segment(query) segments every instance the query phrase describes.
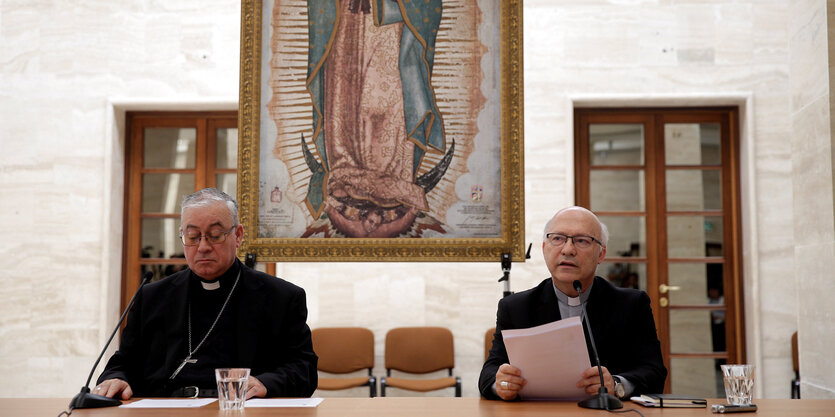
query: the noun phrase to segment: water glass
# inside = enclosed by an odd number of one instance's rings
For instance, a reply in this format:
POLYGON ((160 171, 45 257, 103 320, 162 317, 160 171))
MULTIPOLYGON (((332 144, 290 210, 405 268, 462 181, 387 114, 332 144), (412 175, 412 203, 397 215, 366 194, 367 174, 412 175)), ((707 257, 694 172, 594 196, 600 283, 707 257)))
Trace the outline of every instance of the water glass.
POLYGON ((225 410, 242 411, 244 407, 250 369, 246 368, 220 368, 215 370, 218 392, 219 410, 225 410))
POLYGON ((754 365, 740 364, 734 365, 721 365, 721 369, 723 373, 726 396, 728 404, 737 405, 747 405, 752 404, 754 383, 754 365))

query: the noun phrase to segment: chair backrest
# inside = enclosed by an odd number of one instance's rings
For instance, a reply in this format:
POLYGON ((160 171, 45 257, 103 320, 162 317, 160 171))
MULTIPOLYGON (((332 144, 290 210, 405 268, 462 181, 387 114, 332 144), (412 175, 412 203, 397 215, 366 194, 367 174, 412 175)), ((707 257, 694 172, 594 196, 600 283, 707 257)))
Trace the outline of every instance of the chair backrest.
POLYGON ((442 327, 403 327, 390 330, 386 335, 385 350, 385 369, 394 369, 400 371, 412 373, 427 373, 445 369, 454 369, 454 347, 453 336, 450 330, 442 327))
POLYGON ((486 360, 492 347, 492 343, 494 335, 496 328, 494 327, 487 330, 484 337, 484 358, 486 362, 486 360))
POLYGON ((374 336, 372 331, 366 328, 358 327, 333 327, 312 329, 312 338, 314 350, 319 358, 317 367, 320 371, 337 374, 353 372, 358 370, 372 368, 374 367, 374 336))
POLYGON ((798 345, 798 334, 796 330, 793 334, 791 338, 791 348, 793 368, 794 371, 797 375, 799 372, 799 368, 798 345))

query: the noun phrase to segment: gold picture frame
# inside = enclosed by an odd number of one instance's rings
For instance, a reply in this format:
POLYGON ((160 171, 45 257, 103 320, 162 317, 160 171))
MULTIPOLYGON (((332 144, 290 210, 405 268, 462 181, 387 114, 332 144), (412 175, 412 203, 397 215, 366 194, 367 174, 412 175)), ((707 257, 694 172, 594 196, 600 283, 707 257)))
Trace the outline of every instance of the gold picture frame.
MULTIPOLYGON (((241 0, 241 57, 239 122, 238 200, 240 221, 247 231, 239 255, 254 254, 258 261, 499 261, 505 252, 515 261, 524 261, 524 185, 522 0, 433 0, 439 23, 433 28, 422 27, 420 21, 428 22, 432 11, 417 15, 419 4, 403 0, 358 0, 349 2, 372 8, 364 19, 384 20, 387 12, 401 13, 403 38, 412 31, 424 53, 422 65, 426 66, 428 50, 431 54, 428 87, 432 97, 444 137, 437 148, 406 143, 415 148, 413 183, 440 172, 433 184, 425 189, 426 211, 404 204, 415 219, 401 235, 345 237, 347 229, 338 229, 335 217, 344 217, 363 226, 375 212, 331 211, 353 209, 333 200, 335 187, 326 182, 337 174, 323 166, 334 154, 319 147, 317 121, 327 120, 319 112, 311 79, 326 67, 317 64, 315 52, 319 21, 312 15, 334 6, 329 23, 350 19, 338 0, 241 0)), ((332 29, 321 56, 338 62, 331 49, 336 35, 332 29)), ((414 84, 403 83, 402 97, 414 84)), ((401 63, 398 70, 403 78, 406 66, 401 63)), ((404 57, 402 40, 399 54, 404 57)))

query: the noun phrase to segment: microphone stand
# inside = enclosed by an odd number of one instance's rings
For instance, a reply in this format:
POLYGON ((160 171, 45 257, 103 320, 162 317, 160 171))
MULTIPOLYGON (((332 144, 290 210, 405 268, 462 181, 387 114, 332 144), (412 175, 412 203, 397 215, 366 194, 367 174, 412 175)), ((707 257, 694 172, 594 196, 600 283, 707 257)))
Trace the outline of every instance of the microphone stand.
POLYGON ((89 408, 93 408, 117 406, 123 403, 118 399, 90 393, 89 385, 94 372, 108 347, 125 318, 141 288, 153 277, 153 272, 148 271, 144 274, 143 279, 126 308, 119 319, 118 322, 92 368, 86 382, 85 386, 82 387, 80 392, 72 399, 69 405, 69 410, 89 408))
POLYGON ((511 262, 511 253, 501 253, 501 267, 503 272, 503 276, 497 282, 504 282, 503 287, 504 287, 503 296, 504 298, 512 294, 510 287, 510 270, 512 265, 511 262))
MULTIPOLYGON (((503 272, 503 276, 497 282, 504 282, 504 286, 503 297, 506 297, 514 293, 510 289, 510 272, 512 264, 511 263, 511 253, 502 253, 501 258, 501 267, 503 272)), ((525 257, 525 259, 530 259, 530 253, 532 244, 529 244, 525 257)))
MULTIPOLYGON (((599 374, 600 380, 600 388, 597 394, 579 402, 578 405, 583 408, 609 410, 623 408, 622 402, 616 397, 610 394, 605 386, 602 369, 595 344, 592 330, 585 307, 585 303, 581 303, 582 312, 586 325, 599 374)), ((574 280, 573 285, 574 289, 578 292, 578 297, 581 292, 582 286, 580 280, 574 280)))

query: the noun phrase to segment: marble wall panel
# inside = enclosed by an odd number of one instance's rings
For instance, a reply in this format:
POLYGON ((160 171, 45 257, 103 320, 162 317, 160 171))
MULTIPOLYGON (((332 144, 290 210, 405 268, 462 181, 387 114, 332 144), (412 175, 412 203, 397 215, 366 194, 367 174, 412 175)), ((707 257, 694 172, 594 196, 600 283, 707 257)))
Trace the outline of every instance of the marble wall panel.
POLYGON ((794 210, 799 215, 795 217, 795 240, 798 245, 806 245, 832 241, 835 237, 835 228, 832 205, 833 197, 830 184, 833 170, 833 160, 831 156, 832 144, 829 117, 830 113, 828 97, 824 96, 813 101, 794 115, 794 137, 792 149, 793 174, 795 193, 804 197, 795 199, 794 210))
MULTIPOLYGON (((835 1, 831 0, 827 0, 827 17, 828 45, 829 80, 830 84, 829 105, 829 113, 830 133, 835 131, 835 94, 832 93, 832 80, 835 80, 835 1)), ((830 152, 832 171, 832 184, 833 206, 835 206, 835 145, 831 147, 830 152)), ((832 216, 835 217, 835 212, 832 216)))
POLYGON ((799 287, 798 336, 798 343, 800 355, 801 395, 805 398, 835 398, 835 389, 833 385, 835 366, 831 357, 831 347, 835 339, 832 330, 832 324, 835 319, 835 314, 832 309, 823 307, 831 304, 831 294, 835 293, 835 283, 832 279, 832 272, 835 268, 835 241, 824 243, 798 246, 795 251, 798 264, 796 275, 799 287), (814 393, 807 396, 807 389, 812 389, 814 393))
POLYGON ((827 39, 826 2, 822 0, 802 0, 794 4, 789 15, 789 60, 791 68, 792 104, 794 111, 798 111, 812 102, 829 93, 828 74, 827 39))
POLYGON ((786 18, 791 3, 780 0, 768 0, 757 3, 752 12, 752 18, 754 22, 753 45, 754 61, 759 64, 769 64, 785 65, 785 58, 788 53, 788 42, 786 18))
POLYGON ((754 26, 755 22, 754 15, 754 10, 758 7, 751 3, 725 3, 717 6, 716 29, 715 35, 716 43, 715 49, 716 63, 720 65, 744 65, 750 63, 754 55, 754 26))
POLYGON ((832 27, 827 27, 827 4, 831 7, 835 2, 806 0, 793 10, 789 20, 790 42, 792 63, 791 78, 794 135, 792 139, 792 171, 793 189, 796 269, 795 278, 798 289, 798 341, 800 357, 801 395, 805 398, 835 398, 835 380, 832 363, 826 350, 835 340, 831 331, 832 309, 824 307, 830 304, 833 287, 832 272, 835 261, 835 210, 832 192, 833 154, 831 97, 834 83, 828 78, 832 57, 827 54, 826 38, 831 38, 832 27))

